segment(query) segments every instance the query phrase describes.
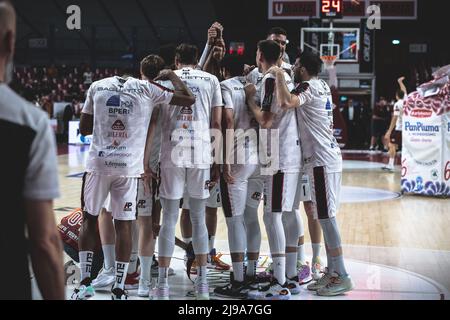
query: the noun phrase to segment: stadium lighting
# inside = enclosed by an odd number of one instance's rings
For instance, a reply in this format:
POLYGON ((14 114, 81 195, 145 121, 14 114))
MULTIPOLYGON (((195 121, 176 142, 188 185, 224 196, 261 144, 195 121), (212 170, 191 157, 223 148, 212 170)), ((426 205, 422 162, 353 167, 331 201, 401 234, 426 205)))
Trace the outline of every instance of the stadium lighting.
POLYGON ((392 44, 395 45, 399 45, 400 44, 400 40, 395 40, 397 39, 393 40, 392 39, 392 44))

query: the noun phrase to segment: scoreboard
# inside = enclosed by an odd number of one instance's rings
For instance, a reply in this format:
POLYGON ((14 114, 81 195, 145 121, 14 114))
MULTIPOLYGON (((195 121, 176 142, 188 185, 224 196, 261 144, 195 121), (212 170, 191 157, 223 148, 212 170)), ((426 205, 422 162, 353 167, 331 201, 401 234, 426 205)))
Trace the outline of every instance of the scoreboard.
POLYGON ((342 19, 343 16, 344 2, 343 0, 321 0, 320 3, 320 17, 323 19, 342 19))

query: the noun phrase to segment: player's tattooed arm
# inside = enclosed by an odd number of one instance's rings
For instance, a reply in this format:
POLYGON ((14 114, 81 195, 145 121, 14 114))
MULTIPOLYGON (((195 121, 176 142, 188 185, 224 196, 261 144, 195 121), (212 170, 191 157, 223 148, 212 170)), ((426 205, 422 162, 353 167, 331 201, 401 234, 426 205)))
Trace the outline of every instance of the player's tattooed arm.
POLYGON ((255 101, 256 89, 255 85, 251 84, 247 84, 244 89, 246 95, 246 99, 247 105, 254 115, 256 120, 262 128, 267 129, 271 128, 273 123, 273 115, 269 110, 265 111, 257 105, 255 101))
POLYGON ((171 105, 184 106, 190 106, 194 104, 196 99, 192 92, 190 90, 185 84, 173 71, 174 70, 166 69, 161 71, 159 75, 153 81, 162 80, 170 80, 174 86, 175 90, 173 97, 169 104, 171 105))
POLYGON ((93 115, 91 114, 83 113, 82 111, 80 119, 80 124, 79 126, 81 135, 85 136, 90 135, 93 133, 93 115))

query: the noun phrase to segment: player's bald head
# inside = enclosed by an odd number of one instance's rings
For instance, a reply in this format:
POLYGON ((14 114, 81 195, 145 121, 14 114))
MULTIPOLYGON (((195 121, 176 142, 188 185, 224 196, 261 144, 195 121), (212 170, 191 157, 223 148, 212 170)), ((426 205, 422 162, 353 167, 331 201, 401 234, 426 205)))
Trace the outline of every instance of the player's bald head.
POLYGON ((3 34, 9 31, 15 31, 16 18, 15 11, 10 1, 8 0, 0 0, 0 34, 3 34))
POLYGON ((16 18, 14 9, 10 1, 6 0, 0 0, 0 54, 6 54, 10 55, 13 50, 14 44, 14 40, 16 29, 16 18))

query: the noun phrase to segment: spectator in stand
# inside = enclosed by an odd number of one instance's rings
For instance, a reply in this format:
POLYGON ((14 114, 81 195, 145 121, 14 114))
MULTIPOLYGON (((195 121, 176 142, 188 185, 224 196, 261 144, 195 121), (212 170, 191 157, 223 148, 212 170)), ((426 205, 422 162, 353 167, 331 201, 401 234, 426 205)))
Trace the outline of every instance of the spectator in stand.
POLYGON ((87 67, 83 75, 83 83, 86 89, 90 87, 90 86, 93 82, 93 74, 89 67, 87 67))
POLYGON ((373 151, 378 150, 380 145, 379 141, 381 138, 381 143, 384 147, 385 144, 384 137, 387 127, 386 126, 387 121, 386 119, 388 111, 388 105, 387 101, 384 97, 380 97, 380 101, 376 104, 373 111, 372 120, 372 127, 371 125, 372 133, 371 142, 369 151, 373 151))
POLYGON ((50 78, 56 79, 58 76, 58 71, 54 64, 52 64, 50 68, 47 70, 47 74, 49 77, 50 78))

